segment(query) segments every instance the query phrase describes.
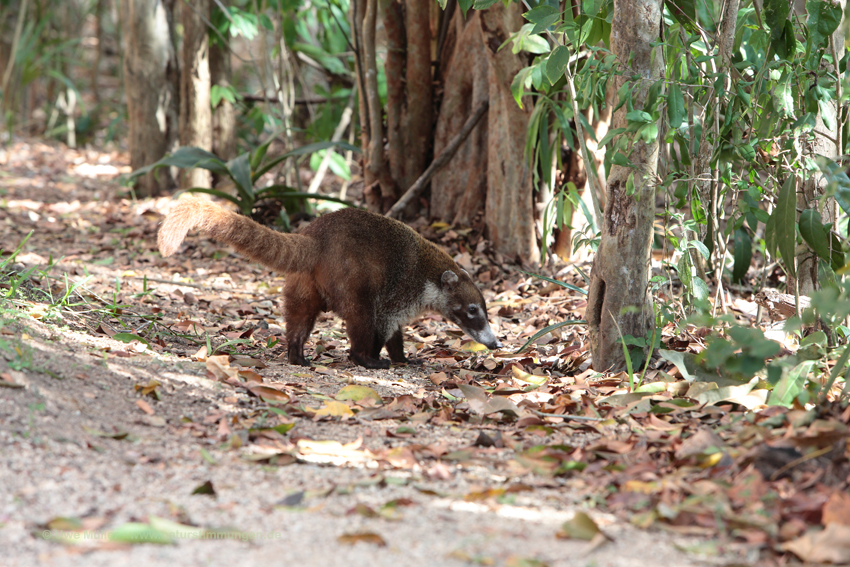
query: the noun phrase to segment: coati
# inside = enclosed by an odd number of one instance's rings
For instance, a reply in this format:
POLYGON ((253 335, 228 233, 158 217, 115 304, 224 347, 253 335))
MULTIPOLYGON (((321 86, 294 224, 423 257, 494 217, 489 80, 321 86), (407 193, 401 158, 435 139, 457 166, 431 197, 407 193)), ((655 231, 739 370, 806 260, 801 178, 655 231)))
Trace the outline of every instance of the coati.
POLYGON ((379 356, 385 345, 391 361, 398 363, 407 362, 404 351, 402 328, 428 310, 435 311, 456 324, 470 337, 493 350, 502 346, 489 325, 484 298, 468 274, 446 253, 401 222, 359 209, 347 208, 319 217, 298 234, 279 233, 203 199, 183 197, 167 215, 158 233, 158 248, 165 257, 175 253, 189 230, 199 229, 215 240, 230 245, 247 257, 287 276, 284 291, 289 363, 307 365, 302 349, 321 311, 334 311, 345 321, 350 344, 350 359, 365 368, 388 368, 390 363, 379 356))

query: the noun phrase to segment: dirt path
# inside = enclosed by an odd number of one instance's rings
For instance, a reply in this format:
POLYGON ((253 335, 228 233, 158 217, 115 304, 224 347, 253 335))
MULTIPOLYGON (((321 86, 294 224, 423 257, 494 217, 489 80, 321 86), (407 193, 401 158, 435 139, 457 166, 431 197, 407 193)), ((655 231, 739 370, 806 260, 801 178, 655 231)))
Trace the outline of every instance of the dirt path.
POLYGON ((673 526, 674 531, 638 530, 627 522, 642 510, 640 490, 620 498, 625 467, 636 483, 658 479, 647 464, 670 460, 647 453, 647 438, 634 436, 635 419, 602 422, 593 397, 621 391, 620 379, 590 383, 581 329, 571 328, 527 354, 513 354, 532 334, 553 320, 581 316, 582 299, 545 286, 529 287, 527 276, 503 273, 481 239, 462 249, 465 234, 444 233, 441 241, 481 279, 496 327, 509 345, 503 354, 480 352, 437 317, 424 320, 410 330, 407 346, 425 365, 369 372, 348 363, 345 333, 336 319, 325 316, 309 341, 314 367, 307 369, 283 364, 280 279, 196 237, 174 259, 163 260, 154 249, 155 229, 168 200, 136 202, 116 197, 115 173, 126 171, 125 156, 19 143, 0 156, 5 165, 0 243, 7 254, 34 232, 16 259, 23 267, 40 266, 14 301, 4 300, 0 330, 0 561, 5 565, 251 565, 280 563, 302 565, 469 565, 684 566, 718 562, 717 554, 746 554, 758 549, 727 541, 720 545, 687 535, 713 535, 712 528, 673 526), (592 541, 556 537, 565 522, 576 532, 602 530, 592 541), (608 466, 634 450, 643 456, 608 466), (236 356, 210 357, 216 346, 236 356), (704 551, 709 555, 685 555, 680 548, 704 551), (586 421, 563 419, 564 413, 588 417, 586 421), (60 262, 44 274, 51 257, 60 262))

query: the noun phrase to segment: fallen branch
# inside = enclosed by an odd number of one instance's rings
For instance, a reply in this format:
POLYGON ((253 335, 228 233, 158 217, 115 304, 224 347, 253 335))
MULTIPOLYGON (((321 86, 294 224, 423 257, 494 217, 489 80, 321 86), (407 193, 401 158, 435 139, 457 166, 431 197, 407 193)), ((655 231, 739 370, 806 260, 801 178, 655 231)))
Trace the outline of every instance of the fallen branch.
POLYGON ((488 109, 490 100, 484 100, 467 120, 460 131, 433 161, 417 180, 399 199, 387 213, 388 217, 398 218, 407 205, 421 194, 434 174, 450 161, 460 146, 466 139, 488 109))

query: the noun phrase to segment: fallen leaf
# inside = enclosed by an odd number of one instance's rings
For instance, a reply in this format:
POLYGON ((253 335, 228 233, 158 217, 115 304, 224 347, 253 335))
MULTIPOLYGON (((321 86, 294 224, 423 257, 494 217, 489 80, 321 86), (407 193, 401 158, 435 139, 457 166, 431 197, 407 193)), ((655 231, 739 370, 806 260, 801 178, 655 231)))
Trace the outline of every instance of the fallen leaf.
POLYGON ((803 561, 811 563, 821 563, 844 564, 850 562, 850 526, 837 523, 830 523, 821 531, 811 531, 794 540, 781 544, 781 550, 790 551, 803 561))
POLYGON ((136 405, 144 412, 149 415, 153 415, 155 412, 153 408, 144 400, 136 400, 136 405))
POLYGON ((373 532, 356 532, 358 533, 343 534, 336 539, 343 544, 353 545, 359 542, 368 543, 384 547, 387 545, 385 540, 379 535, 373 532))

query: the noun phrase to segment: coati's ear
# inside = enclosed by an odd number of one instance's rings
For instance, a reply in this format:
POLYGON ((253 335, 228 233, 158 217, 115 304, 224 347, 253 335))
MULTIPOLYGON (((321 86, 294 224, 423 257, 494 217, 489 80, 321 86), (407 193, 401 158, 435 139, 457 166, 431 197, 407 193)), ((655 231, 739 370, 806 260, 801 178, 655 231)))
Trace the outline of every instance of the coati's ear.
POLYGON ((469 274, 465 269, 461 269, 461 272, 467 276, 469 276, 469 274))
POLYGON ((450 287, 457 283, 459 279, 456 273, 450 270, 446 270, 442 275, 441 282, 444 287, 450 287))

